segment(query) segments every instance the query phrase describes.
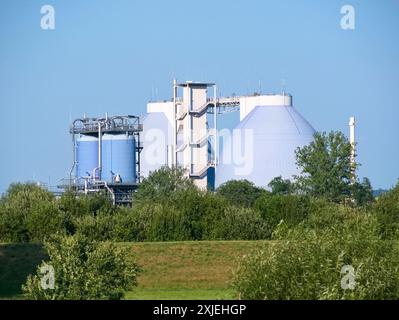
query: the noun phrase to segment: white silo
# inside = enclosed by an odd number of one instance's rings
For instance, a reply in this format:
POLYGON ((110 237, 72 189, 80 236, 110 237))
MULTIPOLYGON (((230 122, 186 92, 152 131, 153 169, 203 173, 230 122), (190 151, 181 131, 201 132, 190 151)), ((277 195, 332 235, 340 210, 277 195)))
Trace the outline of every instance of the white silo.
POLYGON ((312 141, 315 130, 300 114, 292 105, 292 96, 284 94, 279 95, 269 95, 249 97, 243 97, 240 101, 240 115, 241 121, 235 128, 231 136, 226 137, 221 151, 219 165, 217 169, 216 182, 217 186, 233 179, 237 180, 246 179, 261 187, 266 187, 273 178, 280 176, 286 179, 290 179, 301 172, 296 166, 295 152, 297 148, 308 144, 312 141))

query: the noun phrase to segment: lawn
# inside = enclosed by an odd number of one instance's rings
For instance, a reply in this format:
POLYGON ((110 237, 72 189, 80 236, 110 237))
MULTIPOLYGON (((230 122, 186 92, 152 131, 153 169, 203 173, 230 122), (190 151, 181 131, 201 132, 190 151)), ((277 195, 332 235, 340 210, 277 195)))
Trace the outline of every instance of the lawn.
MULTIPOLYGON (((132 291, 127 293, 126 299, 233 299, 235 296, 229 285, 231 279, 232 271, 237 265, 237 258, 246 254, 264 245, 268 241, 199 241, 197 242, 167 242, 123 243, 119 245, 130 247, 132 255, 141 267, 142 271, 138 279, 139 285, 132 291)), ((45 256, 40 245, 34 244, 0 244, 0 299, 16 299, 21 297, 20 285, 25 282, 28 274, 34 272, 36 267, 45 256)))

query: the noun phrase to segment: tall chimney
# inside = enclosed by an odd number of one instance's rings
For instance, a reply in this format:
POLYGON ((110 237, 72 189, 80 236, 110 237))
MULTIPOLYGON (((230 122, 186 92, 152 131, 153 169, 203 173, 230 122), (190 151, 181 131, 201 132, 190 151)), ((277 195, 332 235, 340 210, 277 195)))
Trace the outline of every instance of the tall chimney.
POLYGON ((354 169, 355 161, 355 149, 356 145, 355 138, 355 116, 354 118, 353 116, 349 118, 349 127, 350 133, 349 140, 352 148, 351 149, 351 155, 350 159, 352 168, 352 179, 354 182, 355 178, 355 167, 354 169))

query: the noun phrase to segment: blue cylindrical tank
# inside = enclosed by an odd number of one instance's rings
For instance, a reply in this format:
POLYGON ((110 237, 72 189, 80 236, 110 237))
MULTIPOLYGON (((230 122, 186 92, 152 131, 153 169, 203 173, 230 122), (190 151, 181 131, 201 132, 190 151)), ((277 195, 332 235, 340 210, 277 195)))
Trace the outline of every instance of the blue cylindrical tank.
POLYGON ((98 138, 92 136, 82 135, 76 139, 76 177, 79 178, 90 176, 92 176, 94 169, 98 167, 98 138))
POLYGON ((135 140, 132 135, 120 134, 104 134, 102 138, 102 163, 101 180, 109 182, 116 182, 119 175, 121 183, 134 183, 136 180, 136 174, 135 144, 135 140))

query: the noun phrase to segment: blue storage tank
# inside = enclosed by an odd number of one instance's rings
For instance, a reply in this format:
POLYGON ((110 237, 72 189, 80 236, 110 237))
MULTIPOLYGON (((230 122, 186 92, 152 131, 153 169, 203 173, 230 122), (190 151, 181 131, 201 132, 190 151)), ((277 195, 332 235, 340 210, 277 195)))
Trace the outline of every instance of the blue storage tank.
POLYGON ((235 128, 239 134, 234 138, 228 138, 224 141, 219 160, 219 165, 217 169, 216 182, 217 186, 230 180, 246 179, 261 187, 266 187, 273 178, 280 176, 286 179, 292 179, 294 175, 300 174, 299 170, 296 166, 295 151, 297 148, 308 144, 312 141, 315 130, 292 106, 274 105, 276 106, 256 106, 235 128), (245 137, 247 134, 252 137, 252 143, 248 143, 245 137))
POLYGON ((122 183, 134 183, 136 180, 135 138, 131 135, 121 134, 104 134, 102 138, 102 168, 101 179, 108 182, 115 182, 115 178, 119 175, 122 183))
MULTIPOLYGON (((98 138, 91 136, 86 135, 82 135, 76 139, 76 177, 79 178, 90 176, 92 176, 94 169, 98 167, 98 138)), ((95 174, 97 175, 97 171, 95 174)))

